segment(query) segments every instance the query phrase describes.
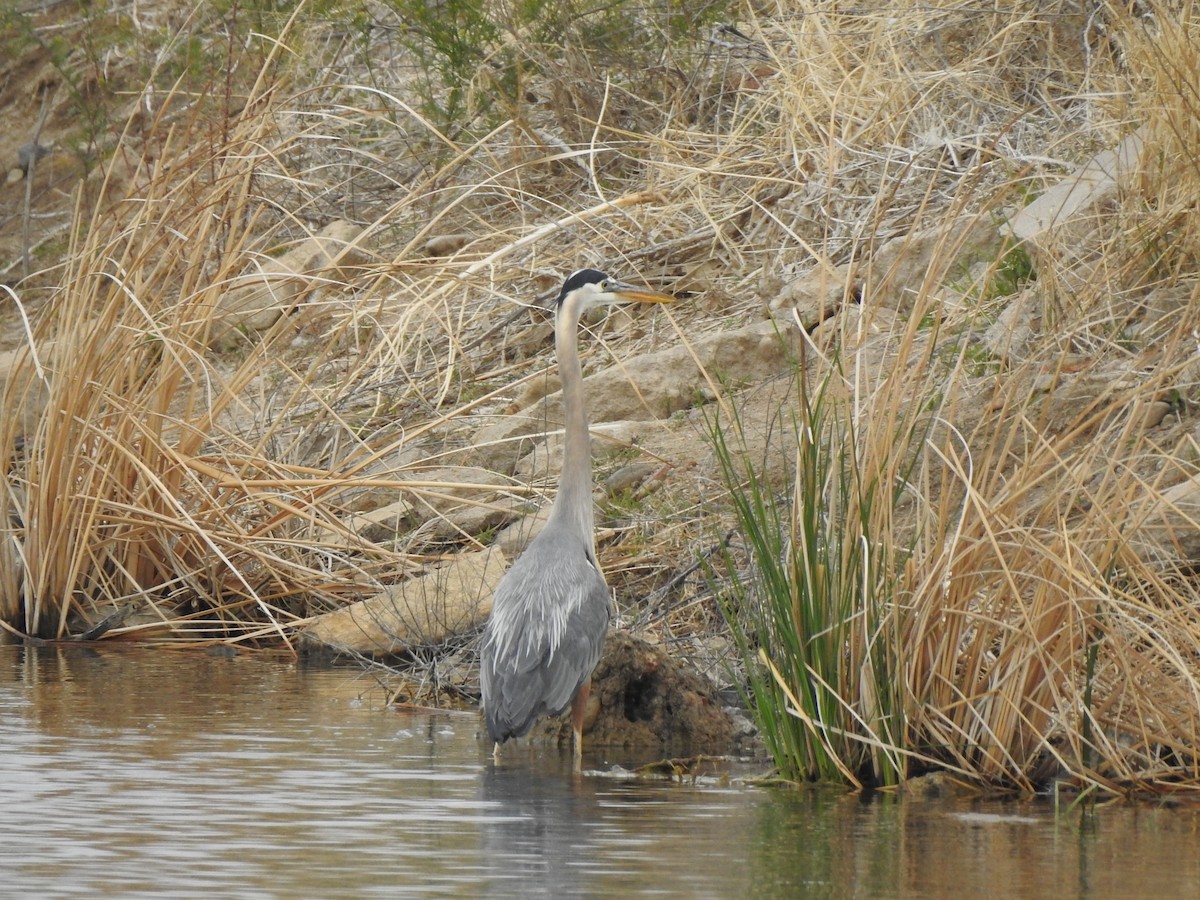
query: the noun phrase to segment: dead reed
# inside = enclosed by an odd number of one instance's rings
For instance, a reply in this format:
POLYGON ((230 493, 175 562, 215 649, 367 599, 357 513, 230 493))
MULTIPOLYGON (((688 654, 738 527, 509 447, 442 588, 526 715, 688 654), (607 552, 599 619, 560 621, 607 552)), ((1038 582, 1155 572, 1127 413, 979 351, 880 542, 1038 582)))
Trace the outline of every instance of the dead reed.
MULTIPOLYGON (((822 72, 835 89, 808 73, 795 92, 823 111, 797 130, 824 133, 830 159, 866 154, 872 142, 902 176, 845 219, 853 227, 836 236, 859 263, 832 276, 861 284, 861 311, 843 319, 832 343, 817 341, 799 375, 811 399, 795 413, 795 477, 788 487, 764 485, 726 439, 717 445, 755 564, 751 583, 738 579, 729 609, 776 759, 791 778, 837 777, 880 784, 941 766, 973 780, 1034 790, 1056 781, 1114 791, 1175 789, 1195 784, 1197 684, 1192 485, 1197 445, 1189 427, 1147 428, 1146 411, 1156 399, 1178 413, 1195 388, 1193 310, 1196 277, 1190 227, 1179 214, 1195 189, 1194 152, 1174 142, 1195 128, 1195 9, 1190 5, 1126 16, 1111 9, 1082 23, 1086 59, 1075 58, 1063 38, 1073 20, 1065 7, 1006 13, 1004 26, 975 33, 937 28, 947 53, 955 39, 974 42, 962 78, 918 71, 897 45, 929 30, 874 32, 865 11, 864 34, 823 28, 834 20, 813 11, 801 31, 840 60, 871 61, 822 72), (956 128, 919 154, 911 128, 935 112, 924 98, 972 85, 1001 101, 1044 64, 1075 59, 1080 87, 1107 84, 1134 71, 1147 88, 1120 111, 1150 133, 1170 133, 1171 153, 1150 152, 1147 165, 1116 204, 1036 245, 1028 283, 997 292, 1004 260, 973 267, 952 233, 943 235, 916 271, 891 264, 887 248, 871 244, 907 205, 904 232, 930 215, 959 217, 958 236, 1030 187, 1017 154, 1002 168, 977 160, 972 175, 958 173, 956 128), (1037 340, 1011 356, 980 340, 984 330, 1014 297, 1035 305, 1042 323, 1037 340), (840 125, 877 132, 874 142, 832 134, 840 125), (1175 298, 1161 309, 1147 303, 1157 292, 1175 298)), ((1013 107, 1013 117, 971 151, 994 153, 1035 123, 1013 107)), ((1047 144, 1086 140, 1086 128, 1047 131, 1047 144)), ((824 249, 838 246, 828 233, 808 239, 824 249)), ((825 166, 822 172, 845 177, 845 166, 825 166)))

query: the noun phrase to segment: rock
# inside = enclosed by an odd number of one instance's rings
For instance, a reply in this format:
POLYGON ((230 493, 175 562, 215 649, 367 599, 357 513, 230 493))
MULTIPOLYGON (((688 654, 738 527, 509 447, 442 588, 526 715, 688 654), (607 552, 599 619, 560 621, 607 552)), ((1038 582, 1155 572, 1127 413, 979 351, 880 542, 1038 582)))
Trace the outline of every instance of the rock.
POLYGON ((914 300, 921 292, 943 284, 949 277, 967 269, 979 260, 994 261, 1003 253, 1003 239, 997 226, 989 219, 980 215, 967 215, 932 228, 916 231, 887 241, 872 255, 863 287, 864 303, 873 308, 881 306, 891 310, 906 311, 912 308, 914 300))
POLYGON ((1054 271, 1057 292, 1068 297, 1087 291, 1101 279, 1109 265, 1100 249, 1104 245, 1106 233, 1116 226, 1105 210, 1116 198, 1120 185, 1141 168, 1145 133, 1140 129, 1125 137, 1116 148, 1098 154, 1044 192, 1034 201, 1014 214, 1006 225, 1007 232, 1022 242, 1039 270, 1054 271))
POLYGON ((544 527, 548 519, 551 506, 547 504, 539 510, 504 528, 497 535, 492 547, 503 553, 509 558, 515 559, 541 531, 544 527))
MULTIPOLYGON (((590 428, 591 438, 590 446, 593 463, 603 463, 626 452, 644 438, 648 432, 659 427, 655 423, 640 421, 621 421, 601 424, 590 428)), ((521 481, 556 477, 561 470, 563 433, 559 431, 545 437, 544 442, 523 457, 514 468, 514 477, 521 481)))
POLYGON ((636 462, 624 466, 608 476, 604 483, 604 492, 610 496, 618 496, 624 494, 630 495, 647 480, 661 469, 663 464, 650 462, 636 462))
POLYGON ((364 506, 368 498, 396 497, 394 488, 359 499, 357 510, 343 518, 346 526, 373 543, 386 543, 429 523, 434 523, 430 535, 442 538, 465 535, 476 536, 486 530, 506 524, 520 515, 523 502, 503 495, 497 489, 511 484, 509 480, 489 470, 468 466, 418 470, 421 487, 415 486, 400 497, 372 508, 364 506))
POLYGON ((301 641, 341 651, 373 656, 386 656, 401 653, 414 646, 437 645, 451 637, 479 628, 490 612, 493 591, 507 568, 507 560, 502 552, 490 550, 461 554, 439 568, 386 590, 377 596, 316 618, 300 632, 301 641))
POLYGON ((1128 531, 1129 548, 1145 563, 1160 568, 1194 570, 1200 566, 1200 476, 1193 476, 1165 490, 1153 500, 1148 511, 1136 510, 1135 527, 1128 531))
POLYGON ((1151 348, 1160 346, 1188 313, 1194 288, 1191 284, 1184 283, 1170 286, 1159 286, 1152 289, 1138 302, 1136 311, 1137 321, 1128 329, 1130 337, 1144 347, 1151 348))
MULTIPOLYGON (((519 328, 511 339, 505 337, 505 351, 507 356, 515 360, 525 359, 534 356, 547 346, 553 346, 554 338, 554 327, 552 321, 542 321, 528 327, 519 328)), ((532 382, 526 390, 531 393, 537 389, 532 382)), ((558 386, 557 373, 553 377, 556 390, 558 386)), ((545 392, 535 396, 530 396, 531 400, 540 398, 545 392)))
POLYGON ((430 537, 445 540, 460 540, 465 537, 477 538, 494 529, 503 528, 522 516, 527 507, 524 501, 511 498, 504 498, 496 502, 482 502, 465 504, 431 520, 428 524, 430 528, 430 537))
POLYGON ((1140 378, 1128 360, 1113 360, 1096 363, 1085 356, 1072 357, 1064 356, 1035 376, 1030 383, 1030 396, 1041 393, 1046 396, 1033 401, 1031 412, 1035 410, 1039 429, 1045 435, 1060 434, 1094 417, 1098 410, 1122 396, 1124 392, 1137 390, 1140 378))
POLYGON ((18 166, 23 175, 27 175, 31 164, 43 158, 51 152, 52 148, 45 145, 28 142, 20 147, 18 151, 18 166))
POLYGON ((1144 129, 1139 129, 1124 138, 1116 148, 1100 153, 1049 189, 1010 218, 1007 228, 1014 237, 1040 245, 1045 234, 1076 218, 1090 216, 1095 207, 1115 195, 1120 180, 1136 170, 1140 165, 1144 142, 1144 129))
POLYGON ((472 240, 472 236, 468 234, 450 234, 434 236, 427 240, 424 246, 424 250, 427 256, 434 257, 442 257, 449 256, 461 249, 472 240))
POLYGON ((470 466, 450 467, 420 471, 420 479, 437 487, 416 488, 408 496, 410 507, 409 519, 411 528, 421 528, 426 536, 438 539, 455 539, 464 536, 478 536, 489 529, 503 526, 519 516, 526 502, 496 489, 510 486, 510 480, 490 470, 470 466))
POLYGON ((656 353, 641 355, 590 378, 589 411, 594 422, 664 418, 673 413, 709 399, 705 374, 733 387, 762 381, 786 373, 793 362, 795 346, 794 330, 779 328, 774 322, 760 322, 736 330, 708 335, 692 341, 691 346, 677 345, 656 353))
POLYGON ((895 332, 898 314, 884 307, 865 308, 862 304, 851 304, 843 307, 838 316, 825 320, 812 329, 811 336, 814 344, 820 348, 841 347, 853 347, 857 353, 870 355, 870 362, 863 367, 870 371, 882 371, 881 367, 890 352, 889 345, 895 332))
POLYGON ((1134 404, 1130 413, 1133 421, 1137 422, 1142 429, 1149 429, 1158 427, 1172 410, 1171 404, 1165 401, 1157 400, 1150 401, 1139 401, 1134 404))
MULTIPOLYGON (((646 421, 659 419, 708 399, 707 376, 733 386, 758 382, 786 373, 793 364, 795 328, 782 328, 774 322, 759 322, 736 330, 711 334, 655 353, 643 354, 585 379, 584 388, 594 434, 599 431, 597 424, 627 420, 646 421)), ((561 392, 555 392, 537 404, 481 428, 472 442, 486 467, 501 471, 512 471, 516 461, 528 452, 528 443, 520 440, 544 427, 561 428, 561 392)))
POLYGON ((351 514, 345 518, 344 524, 364 539, 373 543, 379 544, 394 540, 398 535, 411 529, 413 511, 412 506, 406 499, 402 498, 376 509, 351 514))
MULTIPOLYGON (((713 685, 683 661, 673 658, 661 647, 624 631, 611 631, 605 643, 602 657, 592 677, 592 699, 585 724, 585 746, 641 747, 681 754, 701 752, 730 753, 739 728, 723 705, 713 685)), ((555 719, 544 719, 535 726, 530 741, 569 745, 572 736, 569 715, 555 719)))
POLYGON ((1021 291, 1009 298, 1008 303, 981 337, 981 344, 988 354, 1009 364, 1017 363, 1027 358, 1036 336, 1040 322, 1036 315, 1036 307, 1030 291, 1021 291))
POLYGON ((823 321, 837 314, 845 304, 848 293, 854 293, 855 289, 848 266, 842 266, 830 271, 822 268, 785 284, 767 304, 768 316, 782 324, 791 325, 798 320, 803 328, 809 332, 823 321))
POLYGON ((237 334, 268 330, 286 312, 298 306, 309 292, 320 288, 330 280, 347 281, 351 276, 350 268, 365 263, 366 256, 354 244, 362 232, 360 228, 343 221, 335 221, 278 258, 256 261, 218 298, 209 345, 219 347, 236 339, 237 334))

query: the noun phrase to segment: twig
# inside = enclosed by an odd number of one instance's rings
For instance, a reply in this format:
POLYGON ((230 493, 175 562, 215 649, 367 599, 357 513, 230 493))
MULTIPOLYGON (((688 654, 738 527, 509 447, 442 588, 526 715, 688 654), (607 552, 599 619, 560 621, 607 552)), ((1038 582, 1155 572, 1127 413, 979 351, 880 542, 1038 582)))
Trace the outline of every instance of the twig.
MULTIPOLYGON (((660 603, 668 598, 670 594, 680 587, 689 577, 705 565, 709 557, 728 547, 737 531, 730 529, 721 540, 699 554, 696 560, 690 565, 679 571, 664 585, 652 592, 645 600, 644 609, 648 621, 653 621, 655 617, 650 615, 660 603)), ((670 612, 669 608, 664 608, 658 618, 664 617, 670 612)))
POLYGON ((31 149, 25 174, 25 190, 23 216, 22 251, 22 278, 28 278, 30 273, 31 212, 32 188, 40 147, 40 135, 47 117, 50 91, 48 87, 42 90, 42 107, 32 134, 31 149))

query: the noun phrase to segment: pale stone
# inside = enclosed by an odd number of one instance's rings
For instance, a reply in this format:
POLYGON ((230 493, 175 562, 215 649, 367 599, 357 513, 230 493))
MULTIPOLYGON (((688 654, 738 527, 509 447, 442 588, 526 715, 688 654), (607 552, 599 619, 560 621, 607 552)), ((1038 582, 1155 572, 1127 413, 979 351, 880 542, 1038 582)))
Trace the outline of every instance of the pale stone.
POLYGON ((789 325, 796 320, 809 332, 822 322, 838 313, 843 308, 848 293, 854 293, 855 287, 850 277, 848 267, 843 266, 831 272, 819 269, 782 285, 774 296, 767 304, 768 317, 789 325))
POLYGON ((870 257, 869 265, 859 267, 859 273, 863 278, 863 303, 874 309, 880 307, 901 311, 909 310, 918 296, 957 278, 979 261, 991 262, 1000 258, 1003 251, 1003 240, 998 227, 990 218, 980 215, 971 215, 888 240, 870 257))
POLYGON ((299 306, 310 292, 325 286, 331 281, 347 281, 352 274, 351 269, 365 262, 365 256, 355 243, 361 234, 361 228, 342 221, 335 221, 277 258, 257 261, 232 283, 218 300, 210 346, 219 346, 229 341, 235 334, 268 330, 286 312, 299 306))
POLYGON ((1119 180, 1136 171, 1139 167, 1144 145, 1144 132, 1140 129, 1128 135, 1114 148, 1100 153, 1013 215, 1008 224, 1012 235, 1022 240, 1030 240, 1082 214, 1111 198, 1117 191, 1119 180))
POLYGON ((662 468, 662 464, 653 462, 634 462, 626 465, 609 475, 604 484, 605 493, 611 496, 618 496, 624 494, 630 494, 662 468))
POLYGON ((1020 362, 1028 357, 1037 333, 1035 320, 1038 313, 1030 291, 1021 291, 1008 299, 1006 306, 982 335, 981 342, 989 354, 1010 363, 1020 362))
POLYGON ((373 543, 383 543, 395 539, 399 533, 411 527, 413 511, 412 505, 403 498, 378 508, 352 514, 345 519, 345 524, 364 539, 373 543))
POLYGON ((468 234, 450 234, 446 235, 439 235, 432 237, 426 241, 424 248, 426 255, 433 257, 443 257, 451 255, 465 246, 473 238, 468 234))
POLYGON ((301 638, 340 651, 376 656, 400 653, 411 647, 440 644, 451 637, 478 628, 490 613, 493 591, 508 567, 504 553, 494 549, 462 554, 442 566, 423 575, 391 587, 374 597, 317 618, 301 631, 301 638))
POLYGON ((1173 567, 1180 566, 1190 569, 1200 563, 1200 476, 1193 476, 1165 490, 1155 498, 1147 515, 1134 509, 1137 520, 1130 531, 1129 546, 1143 562, 1173 567))
MULTIPOLYGON (((594 435, 598 430, 594 425, 624 420, 654 421, 706 400, 707 376, 716 380, 719 387, 758 383, 789 372, 795 361, 797 328, 768 321, 700 337, 685 345, 675 345, 661 351, 640 355, 585 379, 584 390, 594 435)), ((509 472, 531 449, 527 437, 543 430, 561 427, 561 392, 555 392, 541 402, 481 428, 472 444, 486 466, 509 472)))
POLYGON ((1170 404, 1164 401, 1152 401, 1148 402, 1139 402, 1135 404, 1131 412, 1132 419, 1144 429, 1149 429, 1159 427, 1170 412, 1172 408, 1170 404))
POLYGON ((510 557, 515 559, 544 528, 549 518, 551 507, 549 503, 536 512, 523 518, 501 530, 497 535, 493 547, 510 557))

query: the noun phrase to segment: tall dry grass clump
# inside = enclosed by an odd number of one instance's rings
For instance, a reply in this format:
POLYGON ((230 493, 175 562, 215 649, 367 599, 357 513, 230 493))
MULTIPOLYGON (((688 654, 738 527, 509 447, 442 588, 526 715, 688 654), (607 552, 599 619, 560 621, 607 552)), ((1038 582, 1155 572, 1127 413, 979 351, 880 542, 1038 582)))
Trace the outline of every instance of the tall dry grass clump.
POLYGON ((9 292, 29 326, 21 364, 6 384, 0 442, 10 466, 4 490, 6 531, 0 578, 9 630, 41 638, 159 635, 177 640, 290 640, 290 626, 352 586, 376 583, 378 571, 404 568, 396 552, 366 543, 340 522, 338 496, 355 464, 311 448, 336 445, 338 427, 353 433, 314 384, 315 374, 337 357, 352 358, 358 318, 320 278, 292 304, 318 311, 302 317, 283 316, 261 339, 245 331, 246 309, 229 305, 230 296, 262 296, 273 258, 312 234, 299 218, 274 206, 279 183, 303 186, 287 167, 303 134, 280 135, 276 45, 240 99, 176 89, 164 94, 150 84, 141 104, 161 111, 149 123, 138 113, 140 153, 118 152, 111 160, 98 203, 90 190, 81 190, 65 260, 47 297, 28 315, 18 294, 9 292), (282 351, 299 343, 310 347, 295 369, 282 351))
MULTIPOLYGON (((950 11, 923 7, 943 28, 893 28, 816 11, 796 26, 796 42, 833 51, 798 54, 794 146, 826 155, 820 178, 847 180, 872 152, 886 158, 865 198, 843 193, 854 211, 775 223, 824 251, 830 278, 860 292, 860 309, 814 331, 802 380, 811 399, 794 416, 795 477, 784 490, 772 492, 720 447, 757 575, 732 595, 728 616, 740 638, 776 759, 792 778, 829 775, 878 785, 942 766, 973 780, 1035 789, 1055 778, 1116 791, 1195 784, 1200 730, 1197 594, 1194 578, 1196 440, 1187 426, 1160 433, 1147 421, 1157 402, 1176 416, 1190 409, 1196 391, 1194 301, 1197 282, 1190 210, 1197 185, 1195 156, 1197 24, 1194 6, 1104 10, 1083 21, 1065 5, 1015 6, 974 33, 950 11), (1040 190, 1023 130, 1047 127, 1046 155, 1086 146, 1097 134, 1084 127, 1060 130, 1020 106, 1034 96, 1065 117, 1081 108, 1046 97, 1048 67, 1056 69, 1056 89, 1095 90, 1128 80, 1139 87, 1109 126, 1114 137, 1142 125, 1148 151, 1111 201, 1022 249, 995 249, 989 266, 965 236, 977 222, 1040 190), (905 269, 878 239, 893 227, 915 245, 911 226, 937 217, 952 220, 918 270, 905 269), (959 99, 992 110, 991 133, 963 137, 944 105, 923 99, 965 91, 959 99), (1017 354, 983 336, 983 328, 1010 316, 1016 303, 1038 311, 1017 354), (937 43, 947 65, 932 73, 900 44, 937 43), (876 665, 889 661, 882 694, 876 665)), ((1089 108, 1116 109, 1107 95, 1089 108)))
POLYGON ((146 629, 170 621, 198 637, 237 634, 241 608, 257 606, 267 622, 297 614, 286 602, 328 578, 295 566, 288 543, 296 535, 279 521, 307 505, 304 496, 288 498, 285 477, 275 498, 245 488, 243 479, 263 477, 272 428, 251 429, 244 391, 259 375, 269 343, 252 348, 237 365, 218 366, 208 347, 222 323, 219 299, 263 246, 254 201, 254 169, 262 158, 263 120, 247 115, 218 150, 195 131, 165 135, 158 166, 136 173, 146 186, 137 199, 110 207, 90 218, 81 210, 60 282, 42 313, 27 349, 27 378, 10 380, 4 403, 8 409, 37 408, 43 411, 32 430, 19 417, 7 416, 1 439, 12 462, 6 492, 9 526, 4 592, 22 632, 42 637, 101 633, 135 615, 146 629))

